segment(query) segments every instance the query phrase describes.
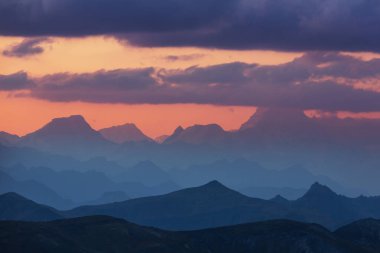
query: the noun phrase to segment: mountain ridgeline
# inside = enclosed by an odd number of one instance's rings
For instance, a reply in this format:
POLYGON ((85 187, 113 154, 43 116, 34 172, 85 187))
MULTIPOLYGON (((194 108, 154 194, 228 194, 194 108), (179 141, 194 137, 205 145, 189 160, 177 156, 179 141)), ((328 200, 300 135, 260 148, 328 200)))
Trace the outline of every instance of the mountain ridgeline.
POLYGON ((330 229, 334 229, 360 219, 371 218, 380 218, 380 197, 365 197, 351 198, 336 194, 327 187, 316 183, 299 199, 291 201, 279 196, 270 200, 266 200, 248 197, 223 185, 215 180, 202 186, 189 188, 158 196, 146 197, 99 205, 88 205, 65 211, 61 211, 38 204, 13 193, 0 196, 0 220, 13 220, 36 221, 40 216, 42 220, 55 220, 57 216, 50 216, 44 217, 44 213, 48 210, 62 218, 70 218, 95 215, 106 215, 124 219, 142 225, 171 230, 192 230, 240 224, 244 223, 280 219, 287 219, 305 222, 318 223, 330 229), (8 212, 10 206, 12 206, 12 212, 8 212), (42 214, 38 216, 38 210, 41 210, 42 214), (31 211, 27 211, 30 205, 31 211), (27 214, 32 214, 30 218, 27 214))
POLYGON ((380 121, 373 119, 356 119, 332 117, 313 117, 300 110, 271 108, 259 108, 255 114, 236 131, 227 131, 215 124, 179 127, 170 135, 154 139, 147 136, 132 123, 96 130, 80 115, 54 119, 39 130, 21 137, 4 132, 0 132, 0 252, 190 252, 369 252, 380 252, 379 228, 380 210, 379 183, 380 121))
MULTIPOLYGON (((380 171, 373 168, 380 166, 380 159, 378 155, 380 148, 379 120, 329 117, 309 117, 302 110, 270 108, 259 108, 255 114, 236 131, 227 131, 215 124, 190 126, 186 128, 178 127, 171 135, 159 138, 157 142, 147 136, 133 124, 128 124, 106 128, 96 131, 79 115, 54 119, 39 130, 21 137, 1 132, 0 137, 0 149, 6 149, 7 155, 0 160, 0 165, 7 167, 19 164, 29 167, 33 166, 56 167, 73 169, 73 163, 54 161, 60 156, 66 161, 74 159, 82 161, 101 158, 125 168, 132 166, 142 161, 150 161, 163 168, 186 168, 197 164, 211 164, 221 159, 234 160, 243 158, 254 161, 268 169, 279 170, 299 165, 316 175, 324 175, 345 182, 347 188, 359 188, 365 186, 363 193, 379 194, 380 187, 376 179, 380 176, 380 171)), ((110 164, 103 164, 103 170, 106 171, 110 164)), ((249 185, 244 188, 258 187, 256 185, 249 185)))

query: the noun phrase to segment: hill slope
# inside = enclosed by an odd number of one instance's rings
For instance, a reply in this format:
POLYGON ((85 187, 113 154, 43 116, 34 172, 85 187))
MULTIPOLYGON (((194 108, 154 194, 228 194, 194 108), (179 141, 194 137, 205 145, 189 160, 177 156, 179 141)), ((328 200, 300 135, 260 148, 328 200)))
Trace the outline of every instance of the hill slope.
POLYGON ((62 218, 58 211, 50 207, 38 204, 19 195, 15 193, 7 193, 0 196, 0 220, 12 220, 35 221, 40 221, 60 219, 62 218))
POLYGON ((287 208, 281 206, 274 202, 258 199, 248 197, 226 187, 215 180, 205 185, 198 187, 184 189, 164 195, 128 200, 124 202, 95 206, 85 206, 74 209, 65 213, 68 217, 74 217, 92 215, 108 215, 129 220, 138 224, 151 226, 168 229, 181 230, 195 229, 228 225, 270 219, 273 217, 285 217, 288 212, 287 208))
POLYGON ((122 252, 137 253, 205 253, 213 252, 224 253, 243 253, 247 252, 280 253, 300 252, 321 253, 331 252, 338 253, 368 253, 378 252, 379 248, 375 248, 371 252, 371 246, 376 244, 358 246, 342 239, 322 227, 317 225, 281 220, 248 224, 207 230, 188 232, 178 232, 174 233, 156 229, 138 226, 121 220, 103 216, 93 216, 59 221, 34 223, 28 222, 0 222, 0 244, 2 248, 2 253, 18 252, 77 253, 81 252, 116 253, 122 252))

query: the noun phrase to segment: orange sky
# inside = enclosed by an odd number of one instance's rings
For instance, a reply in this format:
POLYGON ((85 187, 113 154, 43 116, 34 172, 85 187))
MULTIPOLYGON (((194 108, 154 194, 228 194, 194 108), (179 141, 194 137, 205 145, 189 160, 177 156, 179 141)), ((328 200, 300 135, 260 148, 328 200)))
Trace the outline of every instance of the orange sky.
MULTIPOLYGON (((140 48, 125 46, 120 44, 112 38, 96 37, 72 39, 53 38, 53 42, 44 45, 45 50, 44 54, 26 58, 11 58, 0 55, 0 74, 11 74, 22 70, 27 72, 32 76, 40 76, 51 73, 62 72, 91 72, 101 69, 134 68, 154 66, 160 68, 184 68, 195 65, 205 66, 215 64, 237 61, 266 64, 277 64, 290 61, 301 54, 261 51, 247 51, 215 50, 191 48, 140 48), (164 58, 170 55, 199 55, 192 60, 182 61, 169 61, 164 58)), ((34 131, 53 118, 75 114, 82 114, 95 129, 134 121, 147 135, 154 137, 170 133, 179 125, 186 127, 195 124, 218 123, 226 129, 235 129, 250 116, 254 113, 255 107, 242 107, 199 105, 134 105, 112 104, 97 104, 73 102, 67 103, 55 103, 28 98, 15 98, 4 92, 0 96, 0 130, 21 135, 34 131)), ((0 51, 11 45, 19 43, 23 38, 0 37, 0 51)))
MULTIPOLYGON (((140 48, 122 45, 112 38, 94 37, 73 39, 53 38, 53 42, 44 44, 45 51, 43 54, 26 58, 11 58, 0 55, 0 74, 11 74, 22 70, 28 72, 32 77, 59 72, 91 72, 101 69, 134 68, 146 67, 171 68, 185 68, 195 65, 204 66, 237 61, 272 65, 289 62, 303 53, 290 53, 267 51, 249 51, 216 50, 193 48, 140 48), (168 61, 165 57, 170 55, 197 55, 193 59, 184 61, 168 61)), ((3 91, 0 95, 0 130, 21 135, 34 131, 53 118, 75 114, 82 114, 95 129, 131 122, 135 123, 147 134, 152 137, 170 133, 179 125, 186 127, 195 124, 201 124, 216 123, 228 130, 237 128, 254 113, 255 107, 212 106, 208 105, 145 105, 97 104, 73 102, 67 103, 48 102, 29 98, 16 98, 3 91)), ((23 38, 0 37, 0 50, 2 51, 10 45, 19 43, 23 38)), ((371 54, 361 54, 367 59, 374 56, 371 54)))
POLYGON ((204 124, 215 123, 219 124, 228 130, 237 128, 255 112, 255 108, 251 107, 218 106, 204 105, 134 105, 112 104, 95 104, 75 102, 69 103, 54 103, 26 98, 7 98, 6 93, 0 93, 0 112, 1 116, 0 129, 12 133, 23 135, 39 128, 55 117, 63 117, 75 114, 82 114, 90 124, 96 129, 132 122, 136 124, 143 132, 152 137, 156 137, 160 135, 172 133, 179 124, 185 127, 195 124, 204 124))

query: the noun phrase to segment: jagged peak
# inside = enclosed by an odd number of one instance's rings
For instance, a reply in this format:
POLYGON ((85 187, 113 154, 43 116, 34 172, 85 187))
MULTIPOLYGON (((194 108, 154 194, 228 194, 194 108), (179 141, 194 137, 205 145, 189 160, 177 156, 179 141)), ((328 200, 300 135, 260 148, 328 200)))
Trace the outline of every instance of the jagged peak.
POLYGON ((285 108, 259 107, 256 111, 246 122, 241 125, 240 130, 243 130, 254 127, 258 124, 262 122, 284 122, 288 121, 293 122, 297 122, 304 121, 310 119, 306 115, 302 109, 290 108, 285 108))
POLYGON ((184 131, 184 128, 182 126, 178 126, 173 133, 173 135, 184 131))
POLYGON ((312 184, 308 191, 307 191, 303 197, 318 196, 337 196, 337 194, 328 187, 319 183, 320 182, 314 182, 316 183, 312 184))
POLYGON ((213 180, 209 182, 199 187, 199 188, 204 189, 223 190, 221 191, 233 191, 233 190, 227 187, 220 182, 216 180, 213 180))

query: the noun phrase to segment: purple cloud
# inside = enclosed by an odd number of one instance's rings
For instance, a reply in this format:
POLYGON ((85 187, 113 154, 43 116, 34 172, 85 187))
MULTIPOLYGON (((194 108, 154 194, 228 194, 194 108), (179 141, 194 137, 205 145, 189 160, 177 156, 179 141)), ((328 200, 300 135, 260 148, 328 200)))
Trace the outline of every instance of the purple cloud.
POLYGON ((380 2, 375 0, 222 0, 161 0, 80 0, 51 1, 37 0, 1 0, 0 5, 0 35, 35 36, 56 36, 75 37, 91 35, 109 35, 139 46, 191 46, 213 48, 244 49, 266 49, 288 51, 329 50, 338 51, 380 51, 380 34, 377 27, 380 22, 380 2))
POLYGON ((16 90, 31 89, 33 86, 33 81, 29 79, 27 73, 22 71, 16 73, 8 75, 0 75, 0 91, 11 91, 16 90))
POLYGON ((3 55, 9 57, 17 57, 21 58, 22 57, 26 57, 43 53, 45 49, 40 45, 43 43, 51 42, 49 38, 42 37, 44 38, 29 38, 25 39, 21 42, 19 44, 13 45, 9 47, 2 52, 3 55))
POLYGON ((352 111, 357 112, 380 111, 380 88, 378 84, 380 80, 380 58, 366 61, 339 53, 308 53, 290 62, 279 65, 261 65, 236 62, 205 67, 194 67, 173 70, 148 68, 142 69, 124 69, 109 71, 104 70, 91 73, 77 74, 65 73, 49 75, 36 79, 29 80, 37 85, 30 87, 30 96, 51 101, 82 101, 98 103, 148 103, 152 104, 191 103, 223 105, 239 105, 273 107, 289 107, 303 109, 315 109, 327 111, 352 111))

